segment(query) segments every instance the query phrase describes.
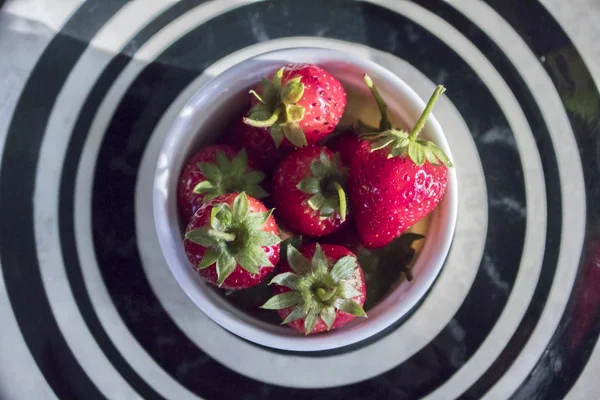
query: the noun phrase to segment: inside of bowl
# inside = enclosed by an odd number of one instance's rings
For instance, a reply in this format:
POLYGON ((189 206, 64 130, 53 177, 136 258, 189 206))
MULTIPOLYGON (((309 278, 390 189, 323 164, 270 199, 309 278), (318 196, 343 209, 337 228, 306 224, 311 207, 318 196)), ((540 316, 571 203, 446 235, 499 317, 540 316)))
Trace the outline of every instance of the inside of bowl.
MULTIPOLYGON (((227 134, 231 121, 241 117, 248 108, 250 98, 248 92, 258 81, 241 86, 236 90, 229 89, 213 102, 214 111, 204 110, 202 116, 198 115, 195 122, 193 113, 191 123, 197 126, 197 131, 185 145, 185 160, 201 147, 214 142, 227 143, 227 134)), ((251 318, 264 329, 287 335, 300 335, 285 327, 281 327, 279 319, 276 313, 257 308, 271 296, 271 289, 267 287, 268 278, 257 287, 235 292, 228 292, 214 288, 196 276, 197 284, 205 286, 213 301, 228 311, 243 314, 243 318, 251 318)), ((363 71, 352 64, 341 62, 321 64, 342 82, 346 90, 349 104, 336 132, 350 126, 357 119, 377 127, 380 118, 378 109, 363 81, 363 71)), ((368 271, 364 264, 368 290, 366 307, 370 317, 375 317, 383 311, 389 301, 398 302, 411 291, 411 285, 406 279, 406 274, 395 264, 402 260, 392 259, 380 259, 387 256, 382 253, 378 255, 365 249, 367 259, 378 258, 378 263, 386 266, 388 272, 384 274, 374 270, 368 271), (395 272, 391 270, 394 266, 398 267, 395 272)), ((404 100, 385 85, 378 85, 380 91, 388 103, 390 117, 395 127, 409 129, 417 119, 411 117, 404 100)), ((428 216, 412 227, 409 231, 427 236, 431 221, 435 218, 435 212, 428 216)), ((416 260, 427 239, 412 243, 416 253, 414 260, 416 260)), ((359 325, 365 321, 357 318, 353 323, 341 329, 352 329, 352 325, 359 325)), ((419 264, 415 263, 416 267, 413 273, 415 279, 419 279, 419 264)), ((180 220, 179 229, 183 234, 185 226, 180 220)), ((265 68, 266 73, 272 71, 273 67, 265 68)), ((326 243, 327 238, 321 242, 326 243)))

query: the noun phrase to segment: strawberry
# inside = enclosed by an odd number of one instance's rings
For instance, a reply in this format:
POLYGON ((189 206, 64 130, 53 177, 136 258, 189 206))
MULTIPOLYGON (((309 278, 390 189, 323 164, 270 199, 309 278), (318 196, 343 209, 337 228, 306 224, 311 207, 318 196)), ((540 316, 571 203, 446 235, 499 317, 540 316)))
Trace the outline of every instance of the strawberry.
POLYGON ((346 203, 346 196, 344 187, 346 176, 346 170, 341 165, 339 157, 323 146, 312 146, 296 150, 282 161, 275 172, 273 180, 274 203, 278 217, 291 229, 301 234, 311 236, 321 236, 329 234, 339 229, 345 223, 347 214, 346 203))
POLYGON ((238 151, 235 147, 227 145, 211 145, 203 148, 193 155, 181 171, 178 187, 178 203, 180 215, 185 221, 189 221, 202 202, 207 202, 218 196, 229 193, 245 191, 251 196, 257 198, 262 198, 268 195, 260 185, 266 175, 255 168, 255 164, 249 161, 245 150, 238 151))
POLYGON ((290 64, 281 68, 268 79, 263 79, 259 87, 249 92, 254 95, 253 106, 244 120, 246 124, 259 128, 267 128, 276 146, 280 145, 300 147, 315 144, 333 131, 341 118, 346 106, 346 93, 341 83, 321 67, 311 64, 290 64))
POLYGON ((279 274, 273 278, 270 284, 276 284, 274 291, 275 295, 260 307, 277 311, 285 324, 307 335, 340 327, 352 321, 356 316, 367 317, 362 307, 366 297, 366 289, 362 269, 358 263, 355 255, 342 246, 311 244, 300 247, 300 251, 291 245, 287 246, 287 260, 281 265, 279 274))
POLYGON ((245 148, 250 158, 256 162, 261 171, 272 172, 282 159, 290 152, 291 148, 277 148, 267 128, 259 128, 248 125, 242 122, 242 120, 237 120, 232 127, 232 134, 228 139, 230 143, 234 143, 238 146, 245 148))
POLYGON ((411 226, 431 212, 445 195, 448 177, 447 168, 453 165, 441 149, 433 143, 418 138, 437 99, 446 89, 442 86, 438 86, 413 129, 409 132, 392 128, 385 111, 386 107, 371 79, 365 75, 365 81, 374 95, 382 113, 381 132, 367 132, 362 135, 365 139, 361 142, 350 171, 349 182, 349 195, 355 214, 357 229, 362 242, 368 248, 375 248, 384 246, 407 230, 411 226))
POLYGON ((327 142, 326 146, 333 151, 339 153, 341 161, 345 166, 351 166, 351 165, 356 157, 356 153, 360 150, 360 139, 358 135, 353 131, 347 131, 327 142))
POLYGON ((244 192, 220 196, 201 206, 193 216, 186 229, 184 247, 188 258, 196 271, 207 281, 222 288, 236 290, 256 286, 272 271, 279 260, 280 250, 280 239, 278 235, 278 227, 272 215, 272 210, 268 211, 259 200, 249 197, 244 192))

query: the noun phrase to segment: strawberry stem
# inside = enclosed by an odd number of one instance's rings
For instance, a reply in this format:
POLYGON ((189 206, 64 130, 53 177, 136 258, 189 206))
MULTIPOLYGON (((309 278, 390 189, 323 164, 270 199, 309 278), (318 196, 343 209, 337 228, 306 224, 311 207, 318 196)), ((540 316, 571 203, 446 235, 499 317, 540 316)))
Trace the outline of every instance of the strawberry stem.
POLYGON ((254 90, 250 90, 249 93, 253 95, 257 100, 263 104, 267 104, 266 103, 262 97, 255 91, 254 90))
POLYGON ((316 291, 317 298, 318 296, 320 300, 325 301, 329 300, 333 296, 334 292, 335 291, 331 290, 328 291, 321 287, 319 287, 316 291))
POLYGON ((207 233, 212 237, 216 239, 220 239, 227 242, 232 242, 236 239, 236 235, 233 233, 224 232, 212 229, 209 229, 207 233))
POLYGON ((266 120, 256 120, 246 117, 243 118, 243 122, 251 126, 256 127, 262 128, 265 127, 269 127, 271 126, 278 120, 281 110, 280 108, 276 108, 270 118, 266 120))
POLYGON ((339 199, 339 209, 340 213, 341 221, 344 222, 346 218, 347 212, 346 196, 343 188, 340 184, 340 183, 334 181, 333 183, 332 183, 338 195, 339 199))
POLYGON ((372 79, 369 75, 365 74, 364 76, 364 80, 367 86, 370 90, 374 98, 379 109, 381 115, 381 119, 379 129, 381 131, 387 130, 391 128, 391 124, 388 118, 387 111, 387 105, 381 96, 376 87, 372 79))
POLYGON ((419 118, 417 122, 410 132, 409 137, 410 141, 414 141, 424 127, 431 112, 439 96, 446 91, 445 87, 442 85, 438 85, 436 89, 430 98, 423 112, 419 118))

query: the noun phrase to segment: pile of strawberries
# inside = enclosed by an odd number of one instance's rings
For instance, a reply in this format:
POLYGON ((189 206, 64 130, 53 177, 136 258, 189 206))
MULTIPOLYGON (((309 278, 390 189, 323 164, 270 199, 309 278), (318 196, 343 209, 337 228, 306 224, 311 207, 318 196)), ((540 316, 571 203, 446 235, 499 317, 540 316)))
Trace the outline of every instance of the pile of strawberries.
POLYGON ((276 310, 284 324, 308 334, 340 327, 356 317, 367 317, 363 307, 366 296, 365 278, 356 256, 345 238, 352 237, 365 248, 383 248, 432 211, 442 199, 446 190, 450 161, 438 145, 418 138, 434 104, 445 88, 438 86, 414 128, 410 132, 393 128, 388 119, 386 105, 370 78, 365 74, 365 81, 380 109, 381 122, 379 127, 370 127, 358 120, 350 130, 332 135, 346 108, 346 92, 339 81, 318 65, 294 64, 284 66, 250 92, 252 96, 251 107, 247 114, 233 125, 223 144, 204 147, 191 158, 181 172, 178 189, 179 213, 187 224, 184 246, 193 268, 207 281, 223 289, 240 290, 258 285, 277 269, 277 274, 270 280, 275 295, 262 305, 263 309, 276 310), (302 244, 297 246, 297 237, 302 237, 302 244))

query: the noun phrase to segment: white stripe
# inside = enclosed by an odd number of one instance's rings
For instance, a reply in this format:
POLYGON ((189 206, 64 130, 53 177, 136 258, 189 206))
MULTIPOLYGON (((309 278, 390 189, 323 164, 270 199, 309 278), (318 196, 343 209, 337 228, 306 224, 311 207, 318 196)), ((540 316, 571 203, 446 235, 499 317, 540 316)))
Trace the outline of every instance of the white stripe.
MULTIPOLYGON (((16 1, 8 1, 0 12, 15 15, 20 21, 18 30, 27 35, 37 34, 41 31, 50 31, 54 33, 60 31, 69 18, 85 0, 20 0, 16 1)), ((13 41, 16 38, 12 37, 13 41)))
MULTIPOLYGON (((0 99, 0 159, 1 159, 10 119, 25 83, 37 60, 53 37, 54 33, 51 29, 39 29, 42 25, 59 27, 63 25, 79 6, 82 1, 77 0, 65 2, 55 13, 37 13, 32 9, 26 16, 22 16, 18 8, 25 4, 24 2, 14 2, 7 4, 0 11, 0 80, 0 91, 3 95, 0 99)), ((0 324, 2 328, 2 340, 0 340, 0 399, 52 399, 56 397, 35 362, 22 336, 9 301, 5 286, 1 267, 0 270, 0 298, 6 300, 0 302, 0 324)))
POLYGON ((457 168, 459 192, 467 195, 459 205, 459 214, 471 213, 472 218, 459 220, 454 242, 446 264, 432 292, 416 314, 397 330, 374 344, 354 352, 338 356, 319 358, 318 364, 311 358, 282 355, 263 350, 238 339, 217 326, 198 310, 176 283, 168 268, 160 250, 152 221, 142 217, 152 210, 151 197, 154 171, 160 147, 170 125, 187 100, 209 79, 234 64, 251 56, 279 48, 309 46, 333 48, 370 58, 399 75, 419 93, 430 93, 436 86, 408 64, 391 56, 366 47, 335 40, 319 38, 316 44, 314 38, 289 38, 257 44, 234 53, 210 67, 177 98, 157 126, 142 161, 136 193, 136 225, 139 247, 146 273, 157 296, 177 324, 203 351, 233 370, 259 380, 292 387, 327 387, 352 383, 377 375, 397 365, 430 341, 447 324, 449 319, 459 307, 475 276, 483 247, 487 222, 487 205, 484 179, 480 161, 470 134, 464 123, 447 98, 441 98, 436 107, 435 115, 442 125, 454 127, 447 134, 455 158, 465 160, 457 168), (366 363, 370 359, 377 363, 366 363))
POLYGON ((52 390, 36 364, 22 336, 9 301, 1 268, 0 269, 0 300, 0 322, 2 329, 2 340, 0 340, 0 399, 51 399, 56 398, 52 390))
MULTIPOLYGON (((73 125, 94 81, 93 76, 97 76, 113 57, 146 23, 164 10, 171 3, 155 0, 151 2, 145 1, 131 2, 122 9, 99 31, 72 70, 63 86, 51 114, 41 148, 36 180, 34 199, 35 231, 37 251, 41 275, 51 308, 60 329, 75 357, 91 380, 107 398, 120 399, 132 399, 140 397, 113 367, 95 341, 84 321, 75 302, 67 278, 60 246, 60 237, 58 227, 58 194, 63 161, 73 125)), ((84 270, 90 266, 83 262, 81 266, 84 270)))
MULTIPOLYGON (((553 284, 545 308, 533 333, 527 344, 507 372, 488 393, 487 397, 493 399, 505 399, 513 393, 530 372, 545 349, 558 324, 567 303, 576 274, 583 241, 585 225, 585 193, 579 156, 573 133, 559 96, 548 75, 517 33, 488 6, 483 2, 468 0, 454 4, 457 9, 468 17, 493 39, 508 57, 526 82, 538 104, 553 142, 559 168, 562 198, 562 231, 559 257, 553 284)), ((499 353, 483 346, 481 350, 447 384, 467 389, 468 377, 482 371, 495 360, 499 353)), ((500 334, 514 333, 505 323, 499 324, 495 330, 500 334)), ((508 306, 505 312, 512 316, 514 309, 508 306)), ((445 386, 440 388, 440 395, 448 393, 445 386)), ((503 340, 494 342, 503 347, 507 343, 503 340)), ((492 332, 488 339, 497 338, 496 332, 492 332)), ((530 299, 521 298, 520 302, 528 304, 530 299)))

